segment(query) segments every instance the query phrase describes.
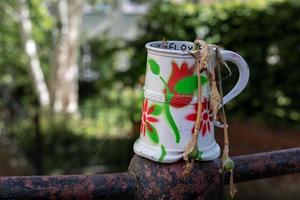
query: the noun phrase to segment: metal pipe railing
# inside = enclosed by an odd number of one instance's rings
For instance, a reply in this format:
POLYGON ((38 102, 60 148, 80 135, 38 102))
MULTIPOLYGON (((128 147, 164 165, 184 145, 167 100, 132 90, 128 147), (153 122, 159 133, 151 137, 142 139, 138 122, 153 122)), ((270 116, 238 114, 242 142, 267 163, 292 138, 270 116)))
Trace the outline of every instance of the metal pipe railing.
POLYGON ((51 200, 58 199, 82 200, 97 199, 132 199, 137 185, 136 178, 127 173, 118 173, 114 174, 110 174, 86 176, 82 175, 58 176, 35 176, 13 177, 0 177, 0 200, 17 200, 34 199, 38 200, 51 199, 51 200))
MULTIPOLYGON (((300 148, 293 148, 291 149, 287 149, 275 151, 253 154, 234 157, 232 158, 236 164, 234 176, 234 180, 237 182, 240 182, 253 180, 272 177, 290 174, 299 173, 300 171, 300 148)), ((228 174, 225 179, 225 183, 228 183, 228 174)))
MULTIPOLYGON (((187 199, 222 199, 223 186, 228 183, 228 174, 223 175, 219 173, 221 163, 219 159, 209 162, 195 162, 192 170, 188 176, 182 174, 185 163, 182 161, 170 164, 157 163, 135 155, 132 160, 127 173, 121 173, 97 175, 86 176, 82 175, 60 176, 39 176, 17 177, 0 177, 0 199, 6 200, 23 199, 74 199, 78 200, 99 199, 187 199)), ((300 148, 289 149, 248 155, 233 157, 236 165, 234 172, 234 178, 235 182, 240 182, 296 173, 300 173, 300 148)))

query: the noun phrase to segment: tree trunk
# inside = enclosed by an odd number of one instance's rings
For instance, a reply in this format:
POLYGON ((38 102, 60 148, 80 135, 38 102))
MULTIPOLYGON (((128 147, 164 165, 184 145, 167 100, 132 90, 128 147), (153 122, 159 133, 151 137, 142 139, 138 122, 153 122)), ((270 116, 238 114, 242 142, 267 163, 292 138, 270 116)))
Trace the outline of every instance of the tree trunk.
POLYGON ((25 51, 29 59, 30 65, 30 72, 33 82, 34 87, 41 107, 48 107, 50 104, 49 92, 46 84, 44 76, 37 53, 37 47, 32 35, 32 23, 30 17, 30 13, 26 0, 19 0, 20 11, 19 15, 22 34, 25 51))
POLYGON ((58 20, 60 25, 57 43, 55 44, 54 63, 52 70, 53 74, 49 79, 50 91, 48 90, 37 53, 36 43, 35 42, 32 35, 32 23, 30 19, 30 12, 26 0, 19 0, 20 10, 20 21, 21 27, 25 50, 30 62, 30 71, 35 89, 41 106, 43 107, 47 107, 51 104, 53 111, 59 113, 77 113, 78 109, 78 75, 79 71, 77 62, 79 43, 79 38, 82 16, 83 0, 61 0, 57 2, 58 6, 58 20))
POLYGON ((53 103, 53 110, 56 112, 70 113, 70 114, 78 112, 78 67, 77 60, 79 44, 79 37, 82 15, 82 10, 83 4, 82 0, 60 0, 58 3, 58 9, 59 17, 61 25, 58 43, 55 55, 56 54, 55 73, 52 85, 53 103))

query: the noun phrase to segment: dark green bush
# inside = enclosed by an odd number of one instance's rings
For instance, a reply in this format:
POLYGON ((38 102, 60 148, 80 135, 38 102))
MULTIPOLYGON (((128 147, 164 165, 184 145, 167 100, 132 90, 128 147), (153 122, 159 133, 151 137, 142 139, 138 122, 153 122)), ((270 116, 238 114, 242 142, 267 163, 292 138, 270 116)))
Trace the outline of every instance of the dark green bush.
MULTIPOLYGON (((237 52, 245 58, 249 65, 251 74, 249 84, 243 93, 228 105, 229 113, 246 118, 256 118, 268 123, 279 125, 291 125, 299 128, 300 116, 300 62, 299 58, 300 52, 300 4, 295 1, 251 1, 251 3, 240 3, 236 1, 228 1, 207 6, 200 5, 171 3, 163 3, 156 1, 152 6, 149 13, 145 16, 140 25, 142 32, 141 36, 137 40, 131 43, 135 52, 132 61, 132 68, 128 71, 127 75, 136 78, 131 81, 135 83, 139 75, 143 74, 145 69, 146 51, 144 48, 144 44, 150 41, 162 39, 164 37, 170 40, 188 40, 193 41, 196 37, 200 37, 210 43, 214 43, 226 49, 232 50, 237 52)), ((227 79, 224 82, 225 90, 232 86, 233 82, 227 79)))
MULTIPOLYGON (((10 133, 17 146, 21 148, 23 153, 31 164, 36 169, 36 173, 48 174, 53 173, 65 174, 80 173, 97 173, 123 171, 127 169, 129 161, 133 154, 133 150, 132 148, 134 140, 133 138, 123 137, 112 137, 108 134, 107 137, 97 137, 94 135, 86 135, 82 128, 76 132, 74 129, 80 129, 80 125, 75 126, 75 123, 70 120, 61 120, 64 118, 57 116, 53 116, 49 122, 49 116, 39 116, 39 123, 32 115, 32 119, 20 120, 18 126, 14 126, 10 133), (92 170, 87 167, 98 166, 98 167, 92 170)), ((78 121, 76 123, 83 123, 78 121)))

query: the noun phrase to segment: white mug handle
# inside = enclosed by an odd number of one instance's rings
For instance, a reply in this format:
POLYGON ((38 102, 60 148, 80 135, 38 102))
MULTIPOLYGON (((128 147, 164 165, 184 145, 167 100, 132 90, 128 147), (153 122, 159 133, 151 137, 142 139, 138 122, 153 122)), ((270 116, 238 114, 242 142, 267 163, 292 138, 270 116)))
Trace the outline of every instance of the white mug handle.
MULTIPOLYGON (((237 82, 233 88, 229 93, 224 96, 223 101, 223 105, 224 105, 230 101, 243 91, 247 84, 249 79, 249 69, 248 65, 244 59, 238 54, 234 52, 226 50, 221 50, 221 54, 222 54, 224 60, 227 61, 234 63, 238 68, 239 72, 239 77, 237 82)), ((218 121, 214 121, 214 125, 218 127, 224 127, 218 121)))

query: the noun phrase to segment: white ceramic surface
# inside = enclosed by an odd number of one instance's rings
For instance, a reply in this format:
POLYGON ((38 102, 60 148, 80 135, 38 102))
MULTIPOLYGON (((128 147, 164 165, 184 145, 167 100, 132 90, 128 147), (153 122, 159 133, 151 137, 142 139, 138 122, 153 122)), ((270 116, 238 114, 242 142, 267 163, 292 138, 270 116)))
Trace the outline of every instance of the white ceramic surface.
MULTIPOLYGON (((168 48, 163 50, 161 41, 147 43, 146 46, 148 52, 146 76, 144 90, 144 100, 140 136, 134 145, 134 152, 139 155, 155 161, 166 163, 174 162, 182 158, 185 146, 191 139, 196 118, 197 103, 197 89, 195 88, 197 77, 194 71, 194 58, 190 55, 189 50, 191 50, 193 43, 184 41, 168 41, 168 48)), ((214 123, 212 119, 212 112, 209 101, 210 91, 209 83, 205 73, 201 73, 202 87, 202 119, 198 141, 198 146, 200 153, 198 160, 206 161, 216 159, 220 154, 220 149, 214 138, 214 123)), ((234 62, 239 70, 239 79, 235 86, 224 98, 224 103, 226 103, 239 94, 245 87, 249 78, 249 70, 247 64, 242 57, 235 53, 230 51, 221 51, 222 55, 226 61, 234 62)), ((216 62, 212 59, 211 63, 216 62)), ((212 65, 207 68, 212 68, 212 65)))

